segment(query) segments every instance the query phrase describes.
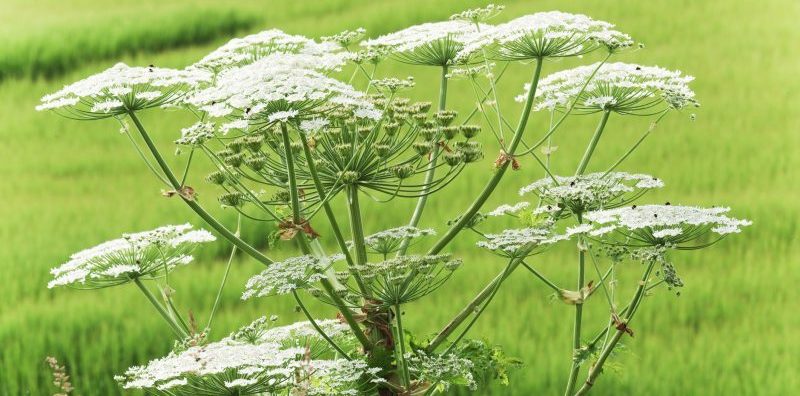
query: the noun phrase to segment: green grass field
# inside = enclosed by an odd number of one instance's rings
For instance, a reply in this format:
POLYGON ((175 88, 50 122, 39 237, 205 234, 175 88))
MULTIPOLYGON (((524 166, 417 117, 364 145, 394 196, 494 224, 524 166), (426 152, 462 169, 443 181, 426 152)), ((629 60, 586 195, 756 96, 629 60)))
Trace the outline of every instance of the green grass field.
MULTIPOLYGON (((233 36, 272 27, 316 37, 363 25, 373 36, 424 21, 443 19, 466 6, 466 2, 386 1, 260 2, 123 1, 110 8, 95 0, 29 2, 13 0, 0 4, 0 80, 0 123, 0 280, 0 395, 41 395, 53 392, 44 358, 51 354, 67 365, 79 395, 120 394, 111 376, 169 351, 169 331, 134 287, 123 287, 93 292, 47 289, 48 271, 76 251, 128 232, 186 220, 201 224, 178 200, 160 197, 159 187, 112 121, 83 123, 32 110, 42 95, 122 60, 131 63, 183 67, 233 36), (54 75, 51 79, 20 77, 54 75)), ((560 1, 509 1, 500 21, 531 12, 559 9, 610 21, 648 46, 643 50, 618 56, 618 60, 676 68, 697 77, 693 85, 702 104, 693 123, 685 112, 670 115, 623 168, 658 175, 668 187, 642 201, 732 206, 735 216, 753 219, 754 225, 741 234, 699 252, 674 257, 686 285, 680 297, 664 291, 648 298, 635 324, 636 335, 597 385, 596 395, 790 395, 800 387, 800 346, 798 306, 800 197, 800 86, 797 44, 800 40, 800 3, 793 0, 765 0, 757 4, 748 0, 560 1)), ((470 335, 485 336, 525 362, 525 368, 512 374, 510 387, 481 390, 480 394, 549 395, 562 393, 570 356, 571 310, 549 298, 549 291, 520 270, 510 279, 470 335)), ((468 260, 440 291, 407 310, 406 327, 423 334, 435 332, 504 265, 501 261, 478 251, 472 237, 465 234, 451 249, 468 260)), ((211 337, 215 339, 261 315, 280 314, 282 323, 300 319, 291 301, 280 299, 239 300, 244 281, 261 267, 244 258, 236 263, 211 337)), ((222 243, 202 249, 199 261, 176 273, 179 302, 205 319, 225 264, 219 259, 229 248, 222 243)), ((485 159, 429 202, 424 225, 440 227, 464 208, 490 175, 494 154, 488 151, 485 159)), ((646 127, 650 120, 613 117, 589 169, 599 170, 613 162, 646 127)), ((578 159, 597 119, 574 116, 556 135, 555 171, 568 172, 578 159)), ((565 248, 534 259, 537 265, 561 284, 572 284, 576 272, 572 250, 565 248)), ((190 121, 186 116, 150 113, 143 117, 167 154, 179 129, 190 121)), ((521 171, 510 173, 488 206, 517 200, 516 188, 542 176, 533 160, 523 160, 521 171)), ((381 70, 382 75, 415 76, 418 82, 413 97, 435 97, 437 70, 393 65, 381 70)), ((391 208, 367 219, 368 232, 406 223, 413 202, 391 202, 391 208)), ((504 109, 520 109, 511 99, 528 78, 529 67, 515 66, 501 87, 504 109)), ((196 174, 193 182, 207 206, 213 206, 214 191, 196 174)), ((468 110, 474 101, 473 95, 452 95, 449 101, 456 110, 468 110)), ((546 115, 535 113, 528 133, 538 136, 547 122, 546 115)), ((260 244, 267 229, 246 228, 246 238, 260 244)), ((546 64, 545 74, 572 65, 566 62, 546 64)), ((453 82, 451 92, 470 92, 466 82, 453 82)), ((596 319, 606 315, 599 303, 588 314, 596 319)), ((215 211, 232 224, 235 216, 220 209, 215 211)))

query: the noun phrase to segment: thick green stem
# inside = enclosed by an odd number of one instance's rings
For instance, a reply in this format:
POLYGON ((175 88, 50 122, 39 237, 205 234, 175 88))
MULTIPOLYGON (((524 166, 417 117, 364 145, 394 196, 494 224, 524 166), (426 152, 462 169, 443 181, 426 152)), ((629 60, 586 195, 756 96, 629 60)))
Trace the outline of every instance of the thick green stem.
MULTIPOLYGON (((419 223, 428 199, 429 193, 435 174, 436 167, 439 154, 439 145, 435 144, 430 155, 430 161, 427 168, 424 181, 424 187, 418 200, 408 225, 415 228, 419 223)), ((447 76, 448 66, 442 66, 441 75, 438 111, 444 110, 446 106, 447 90, 447 76)), ((411 240, 406 239, 402 243, 398 251, 398 255, 405 255, 411 240)))
POLYGON ((148 288, 142 283, 140 279, 134 277, 133 281, 139 288, 150 302, 169 325, 176 334, 179 339, 183 339, 189 336, 174 320, 169 314, 165 308, 160 304, 156 298, 148 288))
MULTIPOLYGON (((574 395, 579 396, 584 395, 589 392, 598 376, 602 373, 603 366, 621 338, 626 333, 625 329, 617 330, 598 358, 598 359, 592 367, 584 384, 574 395)), ((625 326, 629 325, 633 317, 645 294, 647 286, 647 281, 654 267, 655 259, 648 264, 648 266, 629 305, 630 308, 623 318, 623 322, 625 326)))
MULTIPOLYGON (((294 163, 293 154, 291 151, 291 143, 285 123, 281 124, 289 184, 289 190, 293 221, 296 224, 300 224, 301 219, 299 198, 296 183, 296 176, 294 170, 294 163)), ((364 333, 347 305, 341 298, 332 283, 327 278, 323 278, 319 281, 334 303, 338 308, 355 335, 363 345, 365 349, 369 349, 371 344, 364 333)), ((303 254, 310 254, 311 250, 303 233, 299 233, 294 237, 297 240, 303 254)))
POLYGON ((362 223, 360 206, 358 194, 358 188, 355 186, 349 186, 346 188, 347 192, 347 199, 351 230, 355 255, 356 267, 366 265, 367 260, 367 256, 364 238, 364 232, 362 223))
MULTIPOLYGON (((495 173, 478 196, 458 220, 436 243, 429 251, 428 254, 436 254, 449 244, 452 239, 470 222, 472 218, 481 208, 496 188, 505 173, 510 165, 511 161, 507 161, 497 168, 495 173)), ((525 131, 538 85, 542 67, 542 59, 537 59, 536 63, 536 67, 531 80, 531 86, 526 99, 525 104, 512 140, 506 150, 505 155, 510 156, 514 155, 525 131)))
MULTIPOLYGON (((573 360, 571 366, 568 383, 566 388, 565 395, 570 396, 574 390, 578 375, 580 371, 580 362, 575 360, 575 356, 581 345, 582 315, 583 301, 578 301, 575 305, 575 310, 572 345, 572 356, 573 360)), ((583 292, 585 277, 585 251, 581 246, 580 241, 578 245, 579 255, 578 263, 579 271, 577 289, 579 293, 583 292)), ((580 223, 581 217, 578 215, 580 223)))
MULTIPOLYGON (((189 199, 179 194, 184 202, 211 227, 227 240, 252 257, 267 267, 274 262, 256 249, 238 237, 207 212, 193 199, 189 199)), ((163 158, 136 115, 132 110, 129 114, 129 116, 136 126, 142 137, 162 171, 166 176, 173 188, 177 191, 181 191, 182 185, 163 158)))
POLYGON ((406 361, 406 357, 404 336, 401 316, 402 316, 401 308, 400 304, 395 304, 395 316, 397 328, 397 337, 396 344, 399 345, 400 357, 398 361, 398 365, 400 369, 402 376, 404 384, 407 388, 410 384, 410 376, 408 368, 406 361))
MULTIPOLYGON (((287 128, 285 123, 282 121, 281 126, 284 149, 286 158, 285 158, 288 176, 287 176, 289 185, 288 186, 291 204, 292 216, 292 220, 295 226, 299 226, 302 220, 300 211, 299 194, 295 175, 293 155, 291 149, 291 142, 287 128)), ((298 234, 299 237, 304 238, 303 235, 298 234)))
MULTIPOLYGON (((582 314, 583 302, 581 301, 575 304, 575 312, 573 333, 572 356, 573 358, 567 385, 565 392, 565 396, 569 396, 573 393, 580 370, 580 363, 575 359, 575 355, 581 347, 581 338, 582 314)), ((576 176, 582 175, 585 171, 603 132, 611 111, 605 110, 580 162, 576 171, 576 176)), ((579 255, 579 261, 578 292, 582 294, 585 278, 585 251, 579 239, 578 245, 579 255)), ((578 213, 578 222, 582 224, 582 216, 578 213)))
MULTIPOLYGON (((466 335, 491 302, 496 295, 501 286, 502 282, 498 282, 494 287, 489 295, 470 321, 459 335, 455 339, 444 353, 447 354, 453 350, 456 346, 466 335)), ((511 271, 517 267, 522 261, 519 259, 512 259, 506 267, 503 274, 503 279, 507 278, 511 271)))
POLYGON ((523 261, 520 259, 516 259, 511 261, 509 265, 499 274, 460 311, 436 336, 426 347, 427 352, 433 352, 441 343, 445 341, 450 334, 457 329, 460 324, 470 316, 481 303, 492 295, 494 290, 500 287, 500 285, 517 267, 523 261))
POLYGON ((587 166, 597 145, 608 120, 611 111, 605 110, 602 115, 601 119, 595 131, 579 165, 576 171, 575 175, 581 175, 584 173, 587 166))
POLYGON ((358 272, 353 268, 354 262, 351 256, 345 240, 329 202, 327 194, 322 184, 318 174, 311 150, 308 144, 305 134, 301 130, 300 134, 306 159, 310 173, 319 197, 337 243, 347 262, 349 271, 356 281, 360 291, 366 296, 368 292, 358 272))

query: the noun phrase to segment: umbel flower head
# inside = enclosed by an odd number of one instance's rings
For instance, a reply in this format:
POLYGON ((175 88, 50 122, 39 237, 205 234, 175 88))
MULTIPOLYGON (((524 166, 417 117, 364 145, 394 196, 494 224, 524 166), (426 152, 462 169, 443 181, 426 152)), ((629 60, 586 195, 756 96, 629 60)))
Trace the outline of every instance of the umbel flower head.
POLYGON ((381 231, 365 237, 364 242, 368 249, 377 254, 383 254, 385 255, 398 250, 404 241, 411 240, 431 235, 437 234, 433 229, 421 229, 411 226, 402 226, 381 231))
POLYGON ((637 199, 649 190, 663 187, 663 181, 650 175, 642 174, 633 174, 623 172, 595 173, 583 175, 567 177, 560 176, 546 177, 520 189, 520 195, 535 193, 545 204, 544 208, 553 211, 557 209, 562 210, 562 215, 578 214, 597 209, 607 209, 625 205, 637 199))
MULTIPOLYGON (((399 256, 379 262, 370 262, 356 268, 367 287, 372 292, 369 297, 375 305, 382 305, 389 306, 406 303, 415 300, 432 292, 442 285, 461 264, 461 259, 453 259, 450 254, 440 254, 436 255, 411 255, 399 256)), ((361 291, 352 289, 357 295, 361 291)))
POLYGON ((548 247, 557 242, 568 239, 568 236, 554 234, 552 225, 550 221, 546 221, 542 224, 519 229, 507 229, 495 234, 484 234, 485 240, 477 242, 477 246, 490 250, 501 256, 511 258, 522 258, 541 253, 548 247))
MULTIPOLYGON (((698 105, 693 91, 688 86, 694 77, 684 75, 679 71, 673 71, 655 66, 645 66, 617 62, 584 66, 555 73, 541 80, 536 91, 536 110, 562 110, 569 107, 574 102, 573 112, 580 114, 588 114, 604 111, 610 111, 622 114, 646 115, 661 112, 664 103, 668 109, 681 109, 690 105, 698 105)), ((524 101, 531 85, 526 84, 525 93, 516 97, 516 101, 524 101)))
POLYGON ((295 290, 308 287, 325 277, 324 271, 331 266, 333 262, 342 259, 340 255, 324 258, 320 258, 309 255, 294 257, 273 263, 266 269, 248 280, 242 299, 290 293, 295 290))
POLYGON ((66 86, 57 92, 44 96, 36 110, 54 110, 67 117, 79 119, 101 119, 120 115, 133 111, 173 104, 180 99, 191 89, 199 84, 210 80, 210 74, 201 70, 178 70, 153 67, 130 67, 123 63, 118 63, 107 70, 66 86))
POLYGON ((188 69, 202 69, 210 71, 216 74, 226 69, 246 65, 273 54, 293 54, 297 55, 296 61, 303 60, 306 67, 321 70, 333 70, 343 65, 347 59, 346 54, 336 52, 338 47, 329 43, 318 43, 311 39, 300 35, 291 35, 277 29, 271 29, 240 38, 235 38, 212 52, 193 65, 188 69))
POLYGON ((197 244, 214 241, 215 237, 206 230, 193 230, 190 224, 168 225, 153 230, 130 234, 124 234, 122 238, 112 240, 74 254, 70 258, 70 260, 51 271, 54 277, 48 284, 48 288, 65 285, 90 289, 107 287, 126 283, 141 277, 151 278, 159 276, 165 269, 169 270, 178 265, 189 263, 193 258, 189 254, 197 244))
POLYGON ((629 36, 613 29, 613 25, 607 22, 594 20, 584 15, 552 11, 537 13, 520 17, 511 21, 485 29, 471 35, 465 39, 467 43, 458 55, 458 59, 467 59, 484 48, 488 49, 489 56, 494 59, 511 61, 544 58, 552 58, 576 56, 587 53, 599 48, 605 48, 611 52, 630 46, 634 43, 629 36))
POLYGON ((680 249, 694 249, 708 246, 726 235, 740 232, 742 227, 752 225, 750 221, 730 217, 725 215, 731 208, 722 207, 704 208, 688 206, 676 206, 668 205, 650 205, 634 206, 590 212, 583 217, 591 223, 591 228, 587 229, 589 235, 615 237, 609 243, 636 247, 663 246, 680 249), (705 237, 713 233, 719 237, 709 242, 705 237))
MULTIPOLYGON (((459 20, 428 23, 412 26, 402 30, 362 42, 362 46, 372 49, 379 49, 388 53, 401 62, 418 65, 444 66, 453 64, 456 60, 456 55, 463 50, 467 37, 481 29, 487 29, 488 25, 480 24, 459 20)), ((462 61, 467 61, 469 57, 465 57, 462 61)))
POLYGON ((187 102, 207 112, 211 117, 228 117, 233 119, 231 125, 239 129, 245 129, 251 125, 263 125, 291 119, 311 119, 334 110, 350 112, 357 118, 378 120, 381 115, 363 93, 346 84, 315 71, 293 64, 294 55, 275 54, 261 59, 251 64, 222 72, 217 78, 215 85, 201 90, 187 98, 187 102))
MULTIPOLYGON (((320 336, 307 321, 264 330, 266 321, 262 318, 220 341, 202 346, 194 346, 179 352, 173 352, 163 358, 154 360, 143 366, 132 367, 117 379, 125 389, 140 389, 154 395, 195 395, 199 394, 236 395, 286 394, 302 390, 309 395, 336 394, 348 394, 358 387, 362 376, 369 376, 370 370, 364 362, 350 364, 343 360, 329 360, 310 358, 306 351, 310 339, 322 340, 320 336)), ((344 337, 344 326, 336 321, 331 320, 317 322, 330 337, 344 337)))

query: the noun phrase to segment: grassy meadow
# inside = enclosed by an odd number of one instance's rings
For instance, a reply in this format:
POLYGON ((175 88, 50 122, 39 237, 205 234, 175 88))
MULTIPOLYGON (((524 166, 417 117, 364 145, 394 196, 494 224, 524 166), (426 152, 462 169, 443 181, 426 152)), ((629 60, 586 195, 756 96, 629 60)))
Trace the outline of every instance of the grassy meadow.
MULTIPOLYGON (((0 395, 42 395, 54 392, 44 358, 51 354, 67 365, 78 395, 120 395, 112 375, 169 352, 170 331, 133 286, 90 291, 46 288, 50 270, 76 251, 126 233, 184 221, 202 224, 179 200, 162 197, 158 185, 113 121, 77 122, 33 110, 41 96, 122 60, 133 64, 183 67, 232 37, 273 27, 316 37, 363 25, 372 36, 424 21, 439 20, 479 2, 406 0, 358 1, 349 0, 273 2, 250 0, 231 2, 125 0, 103 5, 98 0, 44 1, 3 0, 0 13, 0 198, 0 395)), ((753 227, 706 250, 673 256, 686 286, 679 297, 663 289, 647 299, 633 327, 637 332, 596 385, 595 395, 790 395, 800 388, 799 288, 800 164, 800 59, 798 55, 800 3, 794 0, 705 0, 601 1, 509 0, 499 22, 527 13, 558 9, 613 22, 647 47, 615 59, 679 69, 698 78, 692 85, 702 105, 694 122, 687 112, 670 114, 621 169, 653 174, 665 180, 666 189, 643 198, 642 202, 732 206, 734 216, 753 219, 753 227)), ((549 290, 520 269, 507 282, 470 334, 504 346, 507 353, 524 361, 524 368, 513 373, 509 387, 482 388, 479 394, 550 395, 562 393, 568 368, 573 310, 551 299, 549 290)), ((474 247, 475 238, 465 233, 451 247, 466 263, 441 290, 407 310, 406 327, 422 334, 434 333, 505 265, 474 247)), ((211 336, 214 340, 261 315, 279 314, 283 323, 301 319, 292 301, 278 298, 239 301, 244 282, 262 267, 240 256, 233 268, 211 336)), ((214 298, 229 247, 220 243, 200 249, 198 262, 175 272, 178 303, 204 322, 214 298)), ((496 153, 489 147, 484 160, 464 172, 455 183, 430 199, 422 225, 440 228, 463 209, 488 179, 496 153)), ((588 170, 603 170, 624 152, 649 125, 649 119, 612 117, 588 170)), ((596 117, 572 117, 555 136, 554 173, 571 172, 593 130, 596 117)), ((560 284, 573 285, 576 274, 574 250, 564 247, 530 261, 560 284)), ((486 208, 518 201, 517 188, 543 175, 532 159, 523 157, 521 170, 509 173, 486 208)), ((189 118, 182 114, 150 112, 141 117, 166 152, 189 118)), ((379 75, 415 76, 418 86, 408 94, 416 98, 435 98, 439 71, 386 63, 379 75)), ((414 203, 393 201, 387 205, 367 204, 381 214, 366 217, 368 232, 406 223, 414 203)), ((500 88, 502 108, 515 118, 521 106, 511 100, 529 78, 531 65, 513 65, 500 88)), ((197 171, 190 180, 205 204, 233 225, 235 216, 215 206, 215 192, 197 171)), ((466 114, 475 101, 467 82, 454 80, 447 103, 466 114)), ((547 114, 534 113, 527 135, 534 140, 548 124, 547 114)), ((249 225, 244 238, 262 247, 267 229, 249 225)), ((607 314, 597 299, 587 321, 598 327, 607 314)), ((575 65, 572 61, 545 64, 544 74, 575 65)), ((281 257, 291 253, 278 248, 267 255, 281 257)), ((631 267, 629 282, 641 272, 631 267)), ((169 159, 177 164, 186 159, 178 156, 169 159)), ((594 62, 595 54, 579 61, 594 62)))

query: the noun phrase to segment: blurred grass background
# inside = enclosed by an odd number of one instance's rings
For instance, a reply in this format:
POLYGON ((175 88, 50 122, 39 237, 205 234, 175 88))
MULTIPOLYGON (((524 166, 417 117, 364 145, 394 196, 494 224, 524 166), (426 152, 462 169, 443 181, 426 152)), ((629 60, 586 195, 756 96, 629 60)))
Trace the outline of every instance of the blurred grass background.
MULTIPOLYGON (((159 187, 112 121, 81 123, 32 110, 42 95, 122 60, 133 64, 183 67, 232 37, 272 27, 316 37, 363 25, 373 37, 415 23, 444 19, 452 13, 484 2, 407 0, 262 2, 247 0, 233 2, 125 0, 108 3, 93 0, 45 1, 4 0, 0 5, 0 177, 0 280, 0 395, 40 395, 52 392, 44 357, 52 354, 67 365, 78 395, 108 395, 121 393, 111 376, 169 351, 169 331, 134 288, 123 287, 93 292, 47 289, 48 271, 73 252, 127 232, 188 220, 200 224, 180 202, 160 197, 159 187)), ((654 174, 664 179, 668 187, 642 201, 733 206, 735 215, 755 220, 746 232, 705 250, 674 257, 686 285, 679 298, 663 290, 647 299, 625 348, 596 386, 596 394, 635 395, 788 395, 800 388, 798 293, 798 177, 800 137, 798 58, 800 3, 793 0, 737 0, 571 1, 509 1, 498 22, 523 14, 555 9, 582 13, 611 22, 647 45, 644 50, 618 56, 617 60, 677 68, 697 77, 694 87, 703 106, 692 123, 687 112, 670 115, 622 169, 654 174)), ((510 279, 470 335, 486 337, 526 363, 523 369, 512 374, 510 386, 479 390, 478 394, 545 395, 561 393, 568 367, 572 310, 550 300, 548 290, 520 270, 510 279)), ((440 291, 406 310, 407 327, 423 335, 436 331, 504 265, 501 261, 478 251, 466 233, 451 248, 466 259, 464 266, 440 291)), ((213 340, 261 315, 276 313, 286 322, 299 319, 288 299, 238 301, 245 279, 262 268, 244 258, 235 264, 212 335, 213 340)), ((176 273, 179 303, 205 320, 225 264, 219 258, 228 248, 221 243, 199 252, 202 260, 176 273)), ((439 227, 460 212, 489 176, 495 155, 488 149, 486 158, 429 201, 424 225, 439 227)), ((613 117, 589 169, 601 170, 620 156, 649 123, 649 119, 613 117)), ((555 171, 569 173, 593 129, 594 117, 573 117, 556 135, 555 171)), ((563 286, 575 283, 573 251, 566 246, 532 261, 563 286)), ((189 119, 179 114, 155 112, 142 117, 167 154, 172 151, 171 142, 189 119)), ((438 70, 394 65, 379 69, 379 75, 415 76, 419 84, 410 94, 417 99, 436 97, 438 70)), ((518 172, 509 173, 488 207, 517 200, 516 188, 542 176, 529 158, 518 172)), ((369 232, 406 223, 413 203, 394 201, 366 219, 369 232)), ((529 77, 531 66, 513 66, 500 88, 503 109, 518 112, 520 106, 510 101, 529 77)), ((455 81, 448 102, 454 109, 468 111, 475 100, 467 83, 455 81)), ((206 205, 213 208, 215 193, 196 172, 192 182, 206 205)), ((589 323, 598 328, 606 316, 599 299, 589 311, 589 323)), ((528 134, 538 137, 547 121, 546 114, 535 114, 528 134)), ((259 244, 267 230, 249 226, 244 235, 259 244)), ((570 66, 576 62, 546 64, 545 74, 570 66)), ((217 210, 231 225, 234 215, 217 210)), ((267 252, 276 258, 289 252, 267 252)))

